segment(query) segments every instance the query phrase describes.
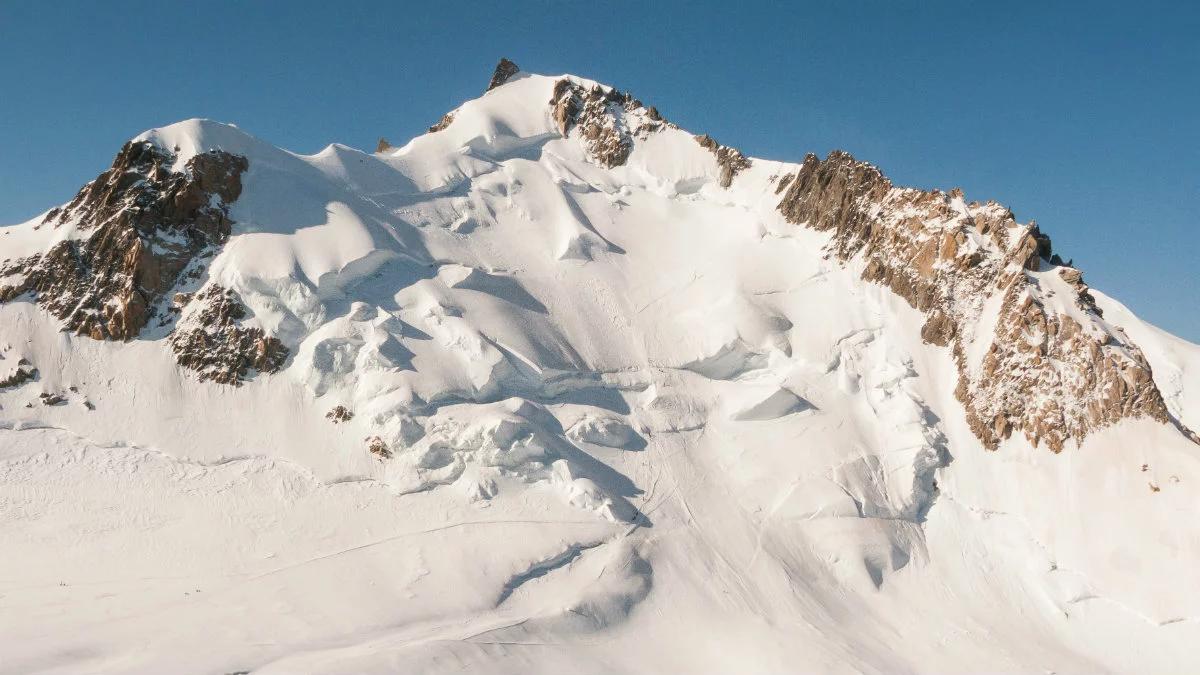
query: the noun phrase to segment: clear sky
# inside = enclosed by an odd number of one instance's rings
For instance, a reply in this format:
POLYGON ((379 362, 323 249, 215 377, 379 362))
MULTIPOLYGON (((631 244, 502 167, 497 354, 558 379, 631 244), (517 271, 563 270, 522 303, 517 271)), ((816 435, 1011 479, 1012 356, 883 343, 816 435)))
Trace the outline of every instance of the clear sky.
POLYGON ((401 144, 464 100, 480 94, 498 57, 508 56, 529 72, 580 74, 627 89, 686 129, 705 132, 754 156, 800 161, 805 153, 841 148, 880 166, 897 183, 922 187, 963 187, 970 199, 998 199, 1024 220, 1036 219, 1065 258, 1073 258, 1091 285, 1124 301, 1145 319, 1200 343, 1200 11, 1193 2, 1054 3, 818 2, 738 7, 730 2, 451 3, 447 2, 23 2, 0 0, 0 223, 17 223, 70 198, 79 186, 107 167, 121 143, 145 129, 196 116, 231 122, 276 145, 309 154, 334 141, 372 150, 379 135, 401 144))

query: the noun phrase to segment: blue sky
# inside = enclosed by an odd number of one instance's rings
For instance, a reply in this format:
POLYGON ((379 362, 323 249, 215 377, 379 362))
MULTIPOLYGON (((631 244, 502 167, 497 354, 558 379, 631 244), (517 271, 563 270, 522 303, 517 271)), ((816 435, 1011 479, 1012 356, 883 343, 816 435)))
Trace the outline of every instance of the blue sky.
POLYGON ((451 3, 281 2, 0 2, 0 223, 17 223, 61 202, 107 166, 123 141, 145 129, 198 115, 235 123, 259 137, 292 150, 311 153, 334 141, 370 149, 381 134, 401 143, 480 90, 502 54, 533 72, 582 74, 627 89, 687 129, 707 133, 754 156, 793 160, 839 147, 878 165, 897 183, 925 187, 963 187, 969 198, 1001 200, 1023 220, 1036 219, 1065 258, 1073 258, 1091 285, 1119 298, 1147 320, 1200 343, 1200 208, 1200 11, 1191 3, 887 3, 881 2, 764 4, 742 8, 726 2, 451 3))

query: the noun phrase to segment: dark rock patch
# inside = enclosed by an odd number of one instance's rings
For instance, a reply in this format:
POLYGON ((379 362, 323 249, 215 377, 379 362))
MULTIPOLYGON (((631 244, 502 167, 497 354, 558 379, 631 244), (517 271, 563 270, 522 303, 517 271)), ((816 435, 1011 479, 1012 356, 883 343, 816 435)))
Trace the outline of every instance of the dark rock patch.
POLYGON ((271 373, 279 370, 287 359, 288 349, 277 338, 266 335, 261 328, 244 326, 240 323, 246 316, 245 307, 234 292, 217 285, 211 285, 196 295, 185 316, 169 338, 169 342, 179 364, 197 372, 201 381, 209 380, 225 384, 240 385, 251 371, 271 373))
POLYGON ((96 339, 133 340, 157 313, 157 304, 175 286, 190 263, 212 253, 229 238, 231 225, 227 206, 239 197, 242 188, 240 177, 248 165, 245 158, 220 151, 210 151, 191 158, 180 173, 169 170, 174 158, 149 142, 127 142, 110 169, 83 188, 69 204, 48 213, 41 226, 58 227, 73 222, 88 238, 63 240, 43 255, 26 258, 0 270, 0 275, 18 275, 20 282, 0 288, 0 303, 30 293, 42 307, 64 322, 64 329, 96 339))
POLYGON ((73 224, 84 237, 66 239, 42 255, 25 258, 0 270, 0 276, 16 276, 18 283, 0 288, 0 302, 27 295, 64 323, 64 329, 93 339, 124 340, 136 339, 154 318, 162 327, 189 316, 184 325, 176 324, 168 339, 180 365, 198 371, 200 379, 238 385, 250 371, 273 372, 285 362, 288 349, 260 329, 239 325, 246 310, 233 292, 213 285, 197 295, 177 289, 202 277, 204 267, 231 235, 229 207, 242 193, 241 175, 249 168, 246 158, 215 149, 190 158, 179 172, 171 170, 175 156, 147 141, 129 142, 123 147, 110 168, 82 189, 68 205, 49 212, 40 226, 61 227, 73 224))
POLYGON ((388 459, 392 458, 393 454, 384 440, 378 436, 367 438, 368 448, 369 452, 382 459, 388 459))
POLYGON ((565 137, 574 129, 578 129, 590 157, 607 168, 623 165, 632 151, 634 140, 671 125, 663 120, 656 109, 648 109, 629 93, 597 85, 587 88, 568 79, 561 79, 556 82, 551 98, 552 116, 560 133, 565 137))
POLYGON ((350 421, 354 416, 353 412, 352 412, 343 405, 337 405, 326 414, 326 418, 330 420, 335 424, 350 421))
POLYGON ((428 133, 435 133, 445 129, 453 122, 455 116, 452 110, 441 117, 438 122, 428 128, 428 133))
POLYGON ((0 390, 12 388, 36 379, 39 371, 35 368, 28 367, 25 365, 19 365, 12 373, 0 379, 0 390))
POLYGON ((39 399, 44 406, 57 406, 66 403, 67 399, 60 394, 46 392, 39 394, 39 399))
POLYGON ((513 62, 506 58, 501 58, 494 71, 485 93, 494 89, 504 84, 520 71, 519 67, 513 62))
POLYGON ((695 140, 703 147, 713 153, 720 168, 719 184, 723 187, 727 188, 731 186, 733 179, 737 173, 751 166, 751 161, 738 150, 734 148, 722 145, 705 133, 704 135, 695 136, 695 140))
MULTIPOLYGON (((948 193, 897 188, 875 167, 837 150, 822 161, 810 153, 797 173, 779 180, 780 211, 789 222, 832 233, 828 249, 842 261, 861 260, 864 280, 884 285, 928 317, 920 333, 925 342, 950 347, 958 369, 957 398, 963 403, 970 428, 989 449, 1018 430, 1035 446, 1043 442, 1057 453, 1068 439, 1082 440, 1087 434, 1125 418, 1148 417, 1161 422, 1172 422, 1144 355, 1120 330, 1107 327, 1078 270, 1064 268, 1058 272, 1074 292, 1076 306, 1097 320, 1083 325, 1073 317, 1048 310, 1034 273, 1061 259, 1053 254, 1050 240, 1034 224, 1020 225, 1009 210, 993 202, 966 204, 959 189, 948 193), (993 336, 975 336, 987 299, 1002 293, 993 336), (980 364, 967 364, 966 347, 976 338, 992 340, 980 364)), ((1190 439, 1195 435, 1180 427, 1190 439)))

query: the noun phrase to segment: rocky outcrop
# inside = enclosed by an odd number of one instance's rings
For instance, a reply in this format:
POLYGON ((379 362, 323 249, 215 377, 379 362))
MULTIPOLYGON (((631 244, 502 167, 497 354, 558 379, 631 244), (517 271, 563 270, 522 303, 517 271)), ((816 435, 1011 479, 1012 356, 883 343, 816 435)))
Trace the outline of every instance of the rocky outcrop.
POLYGON ((550 102, 553 119, 564 138, 576 129, 582 138, 589 156, 595 161, 608 168, 623 165, 633 148, 634 139, 641 138, 668 125, 653 107, 649 109, 628 93, 596 85, 589 88, 568 79, 561 79, 556 82, 550 102))
POLYGON ((496 67, 490 80, 485 93, 494 89, 504 84, 520 71, 519 66, 506 58, 501 58, 496 67))
MULTIPOLYGON (((655 107, 647 107, 629 93, 598 85, 587 86, 568 78, 557 80, 550 100, 551 114, 559 132, 565 137, 578 132, 590 159, 608 168, 624 165, 634 147, 635 142, 663 129, 679 129, 675 125, 665 120, 655 107)), ((737 173, 751 166, 751 160, 735 148, 722 145, 706 134, 693 137, 699 144, 713 153, 720 169, 719 182, 722 187, 729 187, 737 173)))
POLYGON ((377 436, 366 438, 368 451, 375 455, 381 459, 388 459, 392 458, 393 454, 388 445, 382 438, 377 436))
MULTIPOLYGON (((1053 450, 1060 451, 1066 438, 1081 439, 1089 432, 1127 418, 1147 416, 1165 423, 1171 420, 1144 356, 1125 336, 1105 332, 1094 324, 1083 324, 1074 317, 1049 311, 1023 276, 1007 284, 994 338, 975 378, 961 378, 956 394, 968 407, 968 420, 978 437, 993 446, 1015 429, 1022 431, 1036 445, 1041 439, 1053 450)), ((964 360, 961 349, 955 355, 962 371, 964 360)), ((1075 302, 1086 303, 1078 295, 1075 302)))
POLYGON ((72 237, 61 241, 45 254, 21 260, 0 269, 0 277, 12 276, 21 279, 14 285, 0 287, 0 303, 28 293, 65 324, 65 329, 97 339, 127 340, 136 337, 160 310, 159 303, 174 288, 190 265, 212 254, 229 237, 231 225, 227 206, 239 197, 242 188, 240 177, 247 167, 247 159, 218 150, 199 154, 188 160, 180 173, 169 169, 175 158, 148 142, 127 142, 110 169, 83 188, 67 206, 49 211, 40 227, 61 227, 72 223, 85 238, 72 237))
POLYGON ((961 193, 895 188, 877 168, 838 150, 822 161, 810 153, 797 173, 779 180, 780 211, 788 221, 832 234, 828 249, 840 259, 861 264, 863 279, 886 286, 928 317, 920 334, 929 343, 950 347, 958 369, 957 397, 963 403, 971 429, 989 449, 1018 430, 1030 441, 1060 451, 1068 439, 1081 440, 1089 433, 1124 418, 1147 417, 1166 423, 1171 420, 1145 357, 1125 334, 1105 323, 1078 270, 1056 267, 1074 312, 1057 311, 1047 302, 1056 292, 1046 274, 1060 262, 1036 224, 1019 225, 1010 211, 995 203, 966 203, 961 193))
POLYGON ((450 126, 453 121, 455 116, 454 111, 452 111, 447 113, 436 123, 428 128, 428 133, 436 133, 450 126))
POLYGON ((389 150, 393 147, 391 143, 384 137, 380 137, 377 143, 377 146, 375 150, 375 154, 383 153, 389 150))
POLYGON ((39 394, 39 399, 42 405, 50 407, 65 404, 67 401, 66 397, 61 394, 48 392, 43 392, 39 394))
POLYGON ((719 183, 724 188, 730 187, 736 174, 750 166, 751 161, 738 150, 734 148, 722 145, 706 133, 695 137, 696 141, 703 147, 713 153, 720 168, 719 183))
POLYGON ((240 324, 247 315, 245 307, 233 291, 214 284, 206 287, 187 303, 187 311, 169 338, 169 342, 179 364, 197 372, 201 381, 209 380, 220 383, 238 385, 252 372, 275 372, 281 368, 288 355, 288 350, 278 339, 267 335, 262 329, 240 324))
POLYGON ((37 378, 38 374, 38 370, 22 359, 15 368, 8 372, 0 375, 0 390, 16 387, 37 378))
POLYGON ((623 122, 624 102, 620 94, 614 90, 605 90, 598 86, 588 89, 563 78, 556 83, 550 103, 553 107, 553 118, 561 134, 566 137, 572 129, 577 127, 584 140, 589 155, 596 161, 609 168, 624 164, 632 148, 631 135, 623 122))
POLYGON ((326 418, 330 420, 335 424, 350 421, 355 415, 347 408, 343 405, 337 405, 326 414, 326 418))
POLYGON ((83 188, 69 204, 49 212, 39 227, 75 227, 75 235, 60 242, 44 254, 17 261, 0 269, 0 277, 19 279, 15 284, 0 288, 0 302, 29 296, 63 322, 65 329, 94 339, 127 340, 138 337, 149 324, 167 326, 182 317, 167 338, 179 364, 199 372, 200 379, 232 384, 240 383, 250 371, 273 372, 286 360, 287 350, 278 339, 266 335, 261 329, 239 325, 246 311, 233 292, 213 285, 196 294, 176 291, 202 278, 205 266, 232 233, 229 207, 242 193, 241 175, 249 168, 246 158, 215 149, 194 156, 174 172, 175 156, 149 142, 138 141, 125 144, 110 169, 83 188))
POLYGON ((836 150, 823 162, 811 154, 806 157, 800 171, 779 185, 788 188, 778 208, 789 222, 803 223, 814 230, 833 230, 833 243, 841 257, 850 258, 869 239, 871 208, 882 200, 891 188, 890 182, 872 165, 856 161, 848 154, 836 150))

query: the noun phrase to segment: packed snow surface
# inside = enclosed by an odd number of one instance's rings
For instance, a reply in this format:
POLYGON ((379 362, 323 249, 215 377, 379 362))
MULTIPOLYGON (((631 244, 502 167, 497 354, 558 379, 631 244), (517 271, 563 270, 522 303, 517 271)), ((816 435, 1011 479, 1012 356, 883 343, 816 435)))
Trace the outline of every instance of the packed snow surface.
MULTIPOLYGON (((241 387, 203 383, 178 366, 161 339, 103 342, 63 333, 54 319, 27 300, 0 305, 0 382, 26 361, 38 371, 28 380, 0 391, 0 673, 254 673, 1057 672, 1195 672, 1200 670, 1200 466, 1196 448, 1171 425, 1128 419, 1056 454, 1015 437, 989 453, 970 432, 954 395, 955 367, 948 350, 921 342, 922 314, 821 251, 829 236, 786 223, 777 211, 776 181, 797 166, 757 159, 723 189, 716 158, 686 131, 670 127, 635 144, 626 164, 608 170, 589 159, 577 130, 563 137, 548 107, 557 78, 523 74, 455 110, 449 127, 376 155, 335 144, 310 157, 281 150, 228 125, 193 119, 143 134, 184 162, 215 148, 249 158, 243 193, 232 206, 233 235, 207 270, 208 278, 236 292, 250 309, 249 322, 282 339, 292 354, 282 372, 256 375, 241 387), (326 415, 337 405, 354 414, 336 424, 326 415), (377 437, 391 457, 368 450, 377 437)), ((1120 324, 1144 351, 1173 416, 1200 428, 1200 348, 1141 322, 1117 302, 1097 294, 1109 321, 1120 324)), ((80 232, 30 223, 0 229, 0 259, 32 255, 80 232)))

